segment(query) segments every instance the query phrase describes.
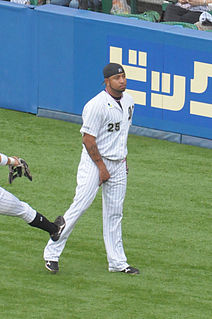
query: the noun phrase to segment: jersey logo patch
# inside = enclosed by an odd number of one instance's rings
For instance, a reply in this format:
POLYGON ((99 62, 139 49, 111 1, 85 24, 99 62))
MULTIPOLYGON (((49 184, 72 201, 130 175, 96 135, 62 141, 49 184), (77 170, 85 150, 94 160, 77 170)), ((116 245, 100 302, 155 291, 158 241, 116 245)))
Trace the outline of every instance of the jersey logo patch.
POLYGON ((113 108, 113 105, 112 104, 108 102, 108 106, 109 108, 113 108))

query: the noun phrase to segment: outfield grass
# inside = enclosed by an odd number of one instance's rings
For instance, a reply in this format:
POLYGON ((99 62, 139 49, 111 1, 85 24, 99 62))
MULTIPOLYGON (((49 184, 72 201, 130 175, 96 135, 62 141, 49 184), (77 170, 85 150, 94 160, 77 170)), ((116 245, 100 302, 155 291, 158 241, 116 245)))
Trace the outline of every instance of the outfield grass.
MULTIPOLYGON (((60 271, 56 276, 45 271, 42 255, 49 234, 30 227, 21 220, 5 216, 0 216, 0 318, 5 319, 56 319, 212 319, 211 268, 211 230, 212 202, 211 198, 212 170, 212 154, 211 150, 129 135, 129 167, 128 188, 125 203, 123 226, 123 240, 129 263, 139 268, 142 273, 138 276, 131 276, 121 273, 108 273, 106 257, 102 236, 101 193, 99 192, 94 202, 85 215, 80 219, 68 241, 60 260, 60 271)), ((59 214, 63 214, 72 202, 76 184, 76 173, 81 151, 81 136, 79 132, 80 126, 76 124, 55 120, 40 118, 30 114, 0 109, 1 141, 1 152, 10 155, 18 155, 26 159, 30 166, 33 177, 32 183, 25 178, 15 180, 11 186, 7 181, 7 168, 0 168, 1 186, 25 201, 52 220, 59 214)))

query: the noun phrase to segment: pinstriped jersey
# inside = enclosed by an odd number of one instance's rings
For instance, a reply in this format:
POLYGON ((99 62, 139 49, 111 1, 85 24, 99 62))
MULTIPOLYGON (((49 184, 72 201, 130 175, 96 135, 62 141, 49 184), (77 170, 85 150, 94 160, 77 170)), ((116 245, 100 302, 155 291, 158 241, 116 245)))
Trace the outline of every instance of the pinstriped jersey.
MULTIPOLYGON (((98 149, 102 157, 104 157, 110 160, 120 160, 124 159, 127 155, 127 141, 129 128, 131 124, 134 107, 134 103, 132 97, 124 91, 120 100, 122 108, 113 97, 105 91, 102 91, 88 102, 85 106, 82 114, 83 124, 80 131, 82 134, 86 133, 95 137, 98 149)), ((86 151, 85 146, 83 146, 83 151, 86 151)))

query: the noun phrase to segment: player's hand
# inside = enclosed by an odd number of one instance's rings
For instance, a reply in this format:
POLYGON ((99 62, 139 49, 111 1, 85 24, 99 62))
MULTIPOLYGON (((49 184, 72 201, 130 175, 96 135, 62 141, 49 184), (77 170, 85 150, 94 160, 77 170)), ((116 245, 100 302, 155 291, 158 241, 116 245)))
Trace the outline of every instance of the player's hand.
POLYGON ((105 168, 107 167, 103 167, 99 169, 99 186, 103 185, 101 184, 107 181, 110 177, 110 175, 107 169, 105 168))

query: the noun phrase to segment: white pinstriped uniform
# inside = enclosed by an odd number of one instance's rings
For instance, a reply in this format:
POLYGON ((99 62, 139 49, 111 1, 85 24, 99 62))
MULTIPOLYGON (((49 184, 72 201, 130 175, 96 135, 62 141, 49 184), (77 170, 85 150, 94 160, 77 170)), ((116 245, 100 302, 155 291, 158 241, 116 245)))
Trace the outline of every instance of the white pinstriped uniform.
MULTIPOLYGON (((106 91, 102 91, 85 105, 82 116, 83 118, 83 124, 80 131, 96 137, 97 147, 110 174, 109 180, 102 184, 103 223, 103 235, 110 271, 119 271, 124 269, 129 266, 123 249, 122 238, 121 222, 123 214, 123 206, 126 190, 127 178, 126 169, 127 141, 128 133, 132 118, 134 103, 131 96, 124 92, 120 101, 122 108, 106 91)), ((64 215, 66 226, 59 240, 55 243, 50 239, 44 251, 44 260, 58 261, 61 254, 65 246, 66 242, 76 223, 79 218, 92 203, 99 189, 99 172, 98 168, 88 154, 84 145, 78 169, 76 193, 73 202, 64 215)))
MULTIPOLYGON (((1 187, 0 188, 0 214, 16 217, 20 217, 28 223, 30 223, 34 220, 36 215, 36 211, 33 209, 26 203, 20 200, 12 194, 1 187)), ((0 155, 5 155, 3 154, 0 153, 0 155)))

